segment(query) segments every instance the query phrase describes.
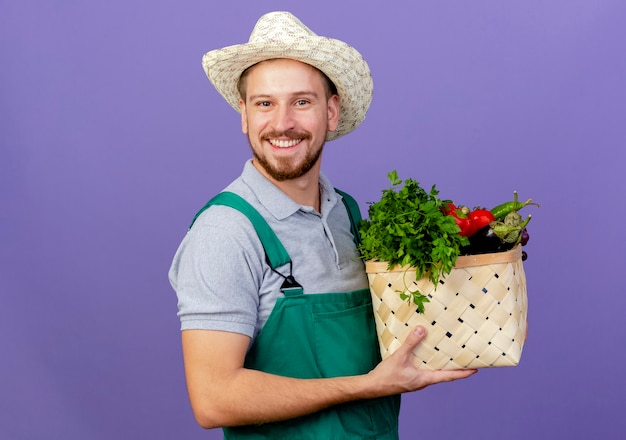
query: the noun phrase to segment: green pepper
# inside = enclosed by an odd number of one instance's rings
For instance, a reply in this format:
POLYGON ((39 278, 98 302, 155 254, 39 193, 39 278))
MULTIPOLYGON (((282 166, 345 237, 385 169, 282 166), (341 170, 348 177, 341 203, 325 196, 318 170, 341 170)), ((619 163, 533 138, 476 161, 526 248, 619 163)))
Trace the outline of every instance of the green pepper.
POLYGON ((518 195, 517 191, 514 191, 514 200, 512 201, 503 203, 495 207, 490 210, 494 216, 496 220, 502 220, 510 213, 514 211, 518 211, 524 207, 532 204, 538 207, 540 206, 536 203, 533 203, 530 198, 524 202, 518 202, 518 195))

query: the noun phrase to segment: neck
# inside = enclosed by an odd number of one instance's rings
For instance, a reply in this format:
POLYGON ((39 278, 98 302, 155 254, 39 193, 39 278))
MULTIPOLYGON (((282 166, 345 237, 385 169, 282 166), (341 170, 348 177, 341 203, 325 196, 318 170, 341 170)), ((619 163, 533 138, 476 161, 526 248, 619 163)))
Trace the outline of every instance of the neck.
POLYGON ((293 180, 278 182, 273 183, 293 200, 300 205, 313 207, 319 213, 321 209, 320 198, 319 173, 307 173, 307 175, 293 180))
POLYGON ((269 180, 277 187, 295 202, 304 206, 309 206, 313 208, 319 213, 321 209, 319 177, 319 162, 308 172, 304 175, 298 178, 281 181, 277 181, 270 176, 260 167, 253 160, 253 165, 269 180))

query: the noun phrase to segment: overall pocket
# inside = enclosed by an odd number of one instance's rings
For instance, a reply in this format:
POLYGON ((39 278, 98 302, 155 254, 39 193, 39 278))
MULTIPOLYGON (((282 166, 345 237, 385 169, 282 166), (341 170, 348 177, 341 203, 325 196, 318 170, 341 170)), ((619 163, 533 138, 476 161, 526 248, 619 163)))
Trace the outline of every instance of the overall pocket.
POLYGON ((323 377, 351 376, 367 373, 380 362, 380 354, 371 303, 365 303, 351 308, 335 311, 313 313, 313 321, 316 355, 319 369, 323 377))
MULTIPOLYGON (((371 302, 367 302, 337 311, 313 311, 313 321, 316 355, 319 369, 323 377, 351 376, 369 373, 381 360, 371 302)), ((344 432, 347 439, 397 439, 400 396, 398 395, 363 401, 347 403, 333 408, 338 424, 344 432)))

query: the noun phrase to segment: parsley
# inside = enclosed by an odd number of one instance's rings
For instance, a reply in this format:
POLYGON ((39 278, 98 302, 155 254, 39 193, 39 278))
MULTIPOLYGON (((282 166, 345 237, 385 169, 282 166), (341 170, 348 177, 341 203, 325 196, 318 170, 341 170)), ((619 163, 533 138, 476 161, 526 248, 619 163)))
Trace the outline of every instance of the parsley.
MULTIPOLYGON (((438 199, 439 192, 434 184, 429 193, 422 189, 417 181, 410 179, 400 180, 395 170, 387 174, 392 187, 383 191, 380 201, 370 204, 368 211, 369 219, 362 220, 359 226, 362 244, 359 249, 363 258, 367 260, 374 259, 388 262, 389 268, 397 264, 414 268, 418 279, 427 276, 436 287, 439 279, 450 273, 460 253, 461 246, 468 243, 468 239, 459 235, 459 229, 454 218, 444 213, 443 209, 449 201, 438 199), (402 188, 396 189, 403 183, 402 188)), ((400 292, 401 298, 415 303, 423 314, 423 303, 429 300, 418 291, 412 292, 400 292)))

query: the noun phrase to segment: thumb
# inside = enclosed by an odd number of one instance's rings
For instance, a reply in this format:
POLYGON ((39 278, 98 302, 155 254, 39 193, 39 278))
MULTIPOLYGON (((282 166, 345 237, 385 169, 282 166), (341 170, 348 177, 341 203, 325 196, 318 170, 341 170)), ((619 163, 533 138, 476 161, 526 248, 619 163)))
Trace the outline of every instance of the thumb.
POLYGON ((426 331, 424 327, 420 325, 414 328, 408 335, 404 342, 403 347, 409 352, 413 350, 418 344, 422 342, 426 335, 426 331))

